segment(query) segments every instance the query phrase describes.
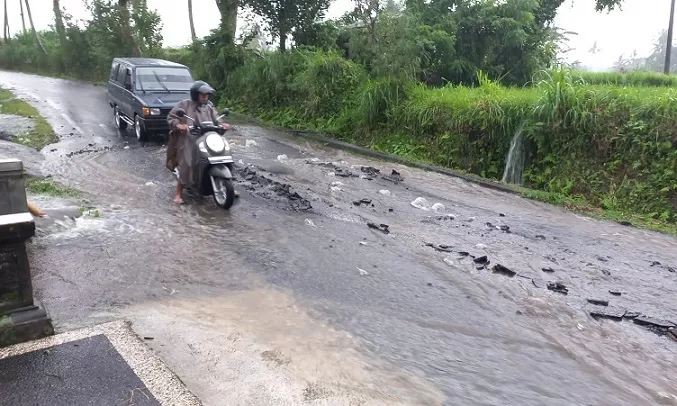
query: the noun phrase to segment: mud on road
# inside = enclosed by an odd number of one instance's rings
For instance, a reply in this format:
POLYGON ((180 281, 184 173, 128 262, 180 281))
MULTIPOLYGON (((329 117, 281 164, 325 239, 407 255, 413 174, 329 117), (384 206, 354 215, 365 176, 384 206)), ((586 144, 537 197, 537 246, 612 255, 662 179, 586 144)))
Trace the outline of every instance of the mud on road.
POLYGON ((0 72, 0 83, 39 108, 61 136, 61 142, 43 149, 42 169, 63 183, 81 190, 99 214, 45 224, 31 248, 35 288, 61 331, 123 317, 134 321, 134 328, 206 404, 361 404, 602 405, 677 404, 677 377, 664 373, 677 363, 677 343, 668 331, 677 318, 676 240, 668 236, 596 220, 436 174, 357 157, 253 126, 240 126, 230 136, 238 166, 240 199, 229 213, 216 209, 208 199, 189 199, 185 207, 171 205, 173 178, 165 168, 162 142, 139 145, 131 135, 116 132, 103 88, 75 82, 0 72))

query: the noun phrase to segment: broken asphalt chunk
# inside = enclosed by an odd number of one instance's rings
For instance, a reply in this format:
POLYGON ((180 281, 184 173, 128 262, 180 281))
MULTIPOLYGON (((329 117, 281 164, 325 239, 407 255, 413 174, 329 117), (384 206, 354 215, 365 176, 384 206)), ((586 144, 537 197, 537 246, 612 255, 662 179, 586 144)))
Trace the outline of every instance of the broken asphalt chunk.
POLYGON ((621 291, 613 290, 609 290, 609 293, 612 295, 617 296, 621 296, 622 294, 622 292, 621 291))
POLYGON ((645 316, 640 316, 633 319, 633 322, 639 325, 652 328, 656 328, 661 330, 665 330, 676 327, 675 323, 665 320, 656 319, 651 317, 645 316))
POLYGON ((596 319, 604 318, 608 319, 612 319, 618 321, 622 320, 626 312, 624 309, 617 308, 611 307, 600 307, 596 309, 589 312, 592 317, 596 319))
POLYGON ((553 273, 555 272, 554 269, 548 267, 544 267, 543 269, 542 267, 542 271, 546 273, 553 273))
POLYGON ((608 300, 594 299, 587 299, 588 303, 595 305, 602 306, 607 306, 609 305, 609 301, 608 300))
POLYGON ((404 179, 400 174, 400 173, 394 170, 393 169, 390 175, 384 175, 383 174, 382 179, 397 183, 405 181, 404 180, 404 179))
POLYGON ((495 273, 496 273, 504 275, 510 277, 514 277, 516 274, 516 272, 500 264, 496 264, 492 269, 494 274, 495 273))
POLYGON ((637 312, 626 312, 624 316, 625 319, 633 319, 641 316, 641 313, 637 312))
POLYGON ((372 204, 372 201, 373 200, 364 198, 359 200, 353 202, 353 203, 355 206, 368 205, 372 204))
POLYGON ((487 255, 483 256, 473 259, 473 262, 477 264, 485 265, 489 263, 488 257, 486 256, 487 255))
POLYGON ((552 282, 547 284, 547 289, 552 291, 566 295, 568 295, 568 289, 563 283, 559 282, 552 282))
POLYGON ((450 253, 448 252, 453 252, 452 247, 444 244, 436 245, 432 243, 425 243, 425 245, 434 249, 439 252, 445 252, 450 253))
POLYGON ((363 166, 362 165, 361 170, 366 176, 367 181, 368 180, 372 180, 377 177, 380 173, 380 170, 376 168, 369 166, 363 166))
POLYGON ((389 234, 390 233, 389 228, 389 226, 385 224, 382 224, 378 225, 374 223, 368 223, 367 226, 371 229, 377 230, 380 231, 385 234, 389 234))

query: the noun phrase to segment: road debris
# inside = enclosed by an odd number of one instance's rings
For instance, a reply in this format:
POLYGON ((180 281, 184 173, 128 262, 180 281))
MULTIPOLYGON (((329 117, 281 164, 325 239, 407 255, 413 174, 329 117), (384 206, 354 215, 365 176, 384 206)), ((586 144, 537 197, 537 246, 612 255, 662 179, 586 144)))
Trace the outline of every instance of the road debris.
POLYGON ((492 269, 494 274, 495 273, 503 275, 510 277, 514 277, 517 273, 503 265, 499 264, 496 264, 492 269))
POLYGON ((609 305, 609 301, 608 300, 594 299, 587 299, 587 302, 594 305, 603 306, 607 306, 609 305))
POLYGON ((568 289, 563 283, 559 282, 551 282, 547 284, 547 289, 557 293, 562 293, 560 294, 568 295, 568 289))
POLYGON ((432 248, 439 252, 445 252, 449 253, 454 251, 453 250, 451 246, 445 245, 444 244, 436 245, 432 243, 425 243, 425 246, 431 247, 432 248))
POLYGON ((617 321, 621 321, 626 313, 625 309, 610 307, 599 307, 589 312, 589 313, 593 318, 598 319, 611 319, 617 321))
POLYGON ((358 206, 367 205, 367 206, 371 205, 371 207, 375 207, 374 206, 371 199, 362 198, 362 199, 355 201, 353 201, 353 205, 358 206))
POLYGON ((382 224, 378 225, 370 222, 371 223, 367 223, 367 226, 371 229, 377 230, 380 231, 385 234, 389 234, 390 233, 389 226, 386 224, 382 224))

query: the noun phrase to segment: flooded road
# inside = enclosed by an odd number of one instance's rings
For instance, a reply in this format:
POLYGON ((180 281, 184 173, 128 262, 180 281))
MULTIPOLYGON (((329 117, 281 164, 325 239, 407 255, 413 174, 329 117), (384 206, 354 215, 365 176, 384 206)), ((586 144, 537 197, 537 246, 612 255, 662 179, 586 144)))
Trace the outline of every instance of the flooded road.
POLYGON ((220 211, 207 199, 189 199, 183 208, 171 204, 174 180, 164 166, 165 149, 160 142, 138 145, 132 135, 117 133, 103 87, 1 71, 0 84, 35 105, 52 124, 63 141, 45 148, 43 170, 64 184, 80 189, 98 214, 46 223, 31 246, 34 286, 60 331, 125 317, 205 404, 284 404, 631 405, 677 404, 677 343, 632 321, 596 320, 589 311, 617 309, 677 323, 677 241, 671 237, 575 215, 561 209, 487 189, 457 179, 357 157, 256 127, 238 126, 230 136, 238 166, 240 198, 230 212, 220 211), (595 307, 587 300, 608 301, 608 307, 595 307), (301 198, 290 200, 285 184, 301 198))

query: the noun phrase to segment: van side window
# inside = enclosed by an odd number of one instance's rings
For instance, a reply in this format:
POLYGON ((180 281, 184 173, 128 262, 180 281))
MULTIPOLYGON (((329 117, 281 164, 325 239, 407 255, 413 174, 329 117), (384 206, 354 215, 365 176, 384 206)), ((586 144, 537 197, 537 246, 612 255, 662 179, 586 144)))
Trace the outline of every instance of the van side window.
POLYGON ((125 71, 124 87, 131 89, 132 82, 132 78, 131 71, 128 67, 125 71))
POLYGON ((126 67, 122 65, 120 65, 118 71, 117 77, 117 81, 119 84, 123 84, 125 79, 126 69, 126 67))
POLYGON ((113 63, 112 66, 109 79, 114 80, 114 81, 117 80, 119 66, 121 66, 117 63, 113 63))

